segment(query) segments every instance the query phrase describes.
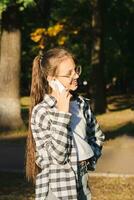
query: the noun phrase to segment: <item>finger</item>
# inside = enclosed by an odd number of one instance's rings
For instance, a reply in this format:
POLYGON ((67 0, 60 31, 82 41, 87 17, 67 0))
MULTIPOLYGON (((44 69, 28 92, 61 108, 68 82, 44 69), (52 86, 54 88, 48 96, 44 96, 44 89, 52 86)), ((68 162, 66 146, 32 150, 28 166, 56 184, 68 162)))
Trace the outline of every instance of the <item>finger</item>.
POLYGON ((57 90, 54 90, 53 92, 55 97, 58 98, 59 98, 60 94, 61 93, 57 90))

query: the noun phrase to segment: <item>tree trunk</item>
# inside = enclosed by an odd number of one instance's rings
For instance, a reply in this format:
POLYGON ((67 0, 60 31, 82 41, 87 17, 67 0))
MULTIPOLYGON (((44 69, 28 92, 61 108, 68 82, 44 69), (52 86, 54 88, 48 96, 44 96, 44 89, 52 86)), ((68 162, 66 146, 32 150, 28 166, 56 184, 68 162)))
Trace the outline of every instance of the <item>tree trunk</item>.
POLYGON ((101 13, 102 9, 101 4, 102 2, 98 0, 93 0, 91 1, 92 11, 92 37, 93 41, 92 48, 91 56, 92 72, 92 82, 93 86, 92 91, 93 91, 94 107, 94 111, 97 113, 102 113, 106 112, 106 96, 105 87, 104 68, 104 57, 103 38, 103 21, 101 13))
POLYGON ((20 68, 21 46, 21 34, 19 26, 19 14, 18 16, 19 11, 17 6, 16 4, 11 6, 7 7, 6 11, 3 12, 2 19, 2 24, 1 43, 0 50, 1 54, 0 55, 0 129, 3 130, 1 129, 7 130, 20 128, 23 124, 21 117, 20 106, 19 90, 20 76, 20 68))

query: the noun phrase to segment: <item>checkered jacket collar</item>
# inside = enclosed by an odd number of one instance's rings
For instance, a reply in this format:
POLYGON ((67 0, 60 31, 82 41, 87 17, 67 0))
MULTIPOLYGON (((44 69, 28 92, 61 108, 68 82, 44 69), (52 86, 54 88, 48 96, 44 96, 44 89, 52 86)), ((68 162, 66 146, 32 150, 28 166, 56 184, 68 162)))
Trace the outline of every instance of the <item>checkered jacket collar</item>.
MULTIPOLYGON (((44 95, 44 100, 43 101, 50 107, 54 107, 56 105, 57 101, 55 97, 47 94, 44 95)), ((84 102, 82 97, 77 95, 73 97, 72 100, 76 100, 79 106, 84 102)), ((85 101, 89 101, 89 99, 85 98, 84 97, 85 101)))
POLYGON ((55 106, 57 102, 56 98, 50 95, 46 94, 45 93, 43 101, 50 107, 54 107, 55 106))

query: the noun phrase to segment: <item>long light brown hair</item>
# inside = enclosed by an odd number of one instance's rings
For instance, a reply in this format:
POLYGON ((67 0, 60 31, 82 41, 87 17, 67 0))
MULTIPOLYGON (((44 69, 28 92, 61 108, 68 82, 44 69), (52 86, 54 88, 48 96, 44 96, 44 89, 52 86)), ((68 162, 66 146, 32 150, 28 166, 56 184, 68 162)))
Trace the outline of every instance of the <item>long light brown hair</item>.
POLYGON ((54 76, 57 70, 58 64, 62 61, 67 57, 69 57, 73 58, 73 55, 66 50, 62 48, 53 48, 44 53, 43 54, 36 57, 35 58, 33 62, 32 72, 31 91, 30 93, 31 103, 29 111, 29 130, 27 138, 26 151, 26 176, 28 180, 34 183, 35 183, 35 178, 39 171, 40 170, 38 166, 36 165, 35 160, 36 145, 32 134, 30 120, 31 122, 31 115, 33 107, 42 101, 45 94, 47 94, 51 93, 51 89, 48 84, 47 80, 47 76, 49 75, 54 76))

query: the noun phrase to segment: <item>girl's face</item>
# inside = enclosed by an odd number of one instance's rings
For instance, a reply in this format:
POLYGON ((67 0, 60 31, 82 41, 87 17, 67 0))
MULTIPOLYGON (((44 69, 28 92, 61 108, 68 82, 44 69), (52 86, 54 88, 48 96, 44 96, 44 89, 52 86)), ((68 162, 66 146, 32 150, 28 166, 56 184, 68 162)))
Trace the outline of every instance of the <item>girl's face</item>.
POLYGON ((65 57, 65 59, 59 64, 56 75, 55 74, 55 78, 59 80, 63 85, 66 88, 73 91, 77 89, 78 85, 77 80, 79 77, 79 75, 77 71, 76 72, 76 67, 74 61, 71 57, 65 57))

